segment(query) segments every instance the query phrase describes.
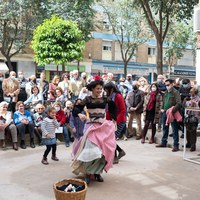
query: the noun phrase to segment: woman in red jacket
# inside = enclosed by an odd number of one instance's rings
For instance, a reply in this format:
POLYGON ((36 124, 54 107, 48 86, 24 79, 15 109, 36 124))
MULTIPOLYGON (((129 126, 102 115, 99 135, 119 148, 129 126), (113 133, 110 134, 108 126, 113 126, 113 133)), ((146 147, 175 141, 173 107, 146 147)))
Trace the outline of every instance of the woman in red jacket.
MULTIPOLYGON (((116 122, 117 126, 117 130, 115 132, 116 138, 121 138, 121 137, 123 133, 124 128, 126 125, 126 108, 125 104, 124 99, 119 90, 118 90, 113 82, 108 82, 108 83, 104 85, 104 89, 107 95, 111 100, 115 102, 116 107, 117 111, 117 118, 116 122)), ((112 163, 116 164, 120 161, 117 161, 122 157, 126 155, 126 154, 123 149, 120 148, 118 144, 117 147, 115 151, 115 155, 114 162, 112 163), (117 152, 118 150, 118 154, 117 156, 117 152)), ((111 120, 111 117, 108 111, 106 113, 106 118, 107 120, 111 120)))
POLYGON ((68 130, 66 124, 66 117, 64 111, 61 106, 61 103, 59 102, 55 102, 53 106, 56 110, 56 118, 59 123, 60 123, 60 127, 63 127, 63 131, 65 143, 66 147, 69 147, 70 146, 69 141, 69 137, 68 130))

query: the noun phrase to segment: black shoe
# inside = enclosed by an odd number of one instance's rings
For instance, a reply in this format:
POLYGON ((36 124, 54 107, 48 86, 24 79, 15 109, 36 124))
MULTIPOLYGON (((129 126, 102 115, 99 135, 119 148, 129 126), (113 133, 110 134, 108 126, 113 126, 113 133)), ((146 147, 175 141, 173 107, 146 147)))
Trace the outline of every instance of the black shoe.
POLYGON ((86 175, 85 177, 85 181, 88 185, 90 183, 91 179, 90 180, 90 175, 86 175))
POLYGON ((13 144, 13 148, 16 152, 18 149, 18 147, 17 142, 14 142, 13 144))
POLYGON ((104 182, 104 180, 100 174, 94 174, 95 180, 98 182, 104 182))
POLYGON ((184 134, 182 133, 180 137, 181 138, 183 139, 184 138, 184 134))
POLYGON ((73 144, 74 140, 74 137, 71 137, 70 139, 70 143, 71 141, 73 144))
POLYGON ((178 147, 173 147, 172 152, 176 152, 180 150, 179 149, 178 147))
POLYGON ((164 144, 163 144, 159 144, 155 146, 158 148, 164 148, 168 146, 164 144))
POLYGON ((129 134, 128 133, 127 138, 129 138, 133 137, 133 134, 129 134))
POLYGON ((51 159, 55 161, 59 161, 59 160, 56 156, 52 156, 51 159))
POLYGON ((127 154, 125 152, 124 150, 121 150, 118 155, 118 159, 119 159, 127 154))
POLYGON ((31 148, 35 148, 34 140, 35 139, 31 138, 30 146, 31 148))
POLYGON ((186 146, 186 148, 191 148, 191 145, 187 143, 186 146))
POLYGON ((20 146, 22 149, 26 149, 26 146, 24 140, 21 140, 21 142, 20 146))
POLYGON ((142 137, 143 136, 137 135, 136 138, 136 140, 140 140, 142 137))
POLYGON ((194 146, 190 148, 190 150, 191 152, 196 151, 196 146, 195 148, 194 146))
POLYGON ((170 136, 168 137, 173 137, 173 133, 172 133, 168 135, 170 136))
POLYGON ((119 161, 118 157, 114 157, 113 164, 118 164, 119 162, 119 161))

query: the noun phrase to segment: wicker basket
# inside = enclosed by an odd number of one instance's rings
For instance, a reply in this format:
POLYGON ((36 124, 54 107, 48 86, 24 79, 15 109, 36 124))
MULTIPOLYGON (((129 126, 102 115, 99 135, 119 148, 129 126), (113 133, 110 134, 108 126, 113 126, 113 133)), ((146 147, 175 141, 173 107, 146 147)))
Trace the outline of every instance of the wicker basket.
POLYGON ((67 179, 65 180, 64 180, 54 183, 53 187, 56 199, 57 200, 85 200, 87 188, 87 186, 86 182, 78 179, 67 179), (85 186, 85 189, 77 192, 67 192, 61 191, 56 188, 58 186, 66 185, 67 184, 75 184, 83 186, 85 186))

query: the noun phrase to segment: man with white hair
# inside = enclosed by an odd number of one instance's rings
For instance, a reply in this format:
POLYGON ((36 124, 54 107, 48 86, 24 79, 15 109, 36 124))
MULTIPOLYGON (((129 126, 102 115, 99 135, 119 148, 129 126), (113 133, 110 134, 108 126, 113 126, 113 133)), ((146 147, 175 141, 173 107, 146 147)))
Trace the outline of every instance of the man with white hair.
POLYGON ((87 76, 86 72, 82 72, 81 75, 81 90, 84 86, 85 88, 87 84, 87 76))
POLYGON ((115 81, 113 79, 114 76, 113 73, 107 73, 107 80, 105 84, 109 82, 113 82, 115 85, 115 81))
POLYGON ((132 91, 132 83, 133 85, 132 75, 131 74, 127 74, 125 84, 128 89, 128 92, 132 91))
POLYGON ((73 77, 70 79, 69 84, 69 89, 71 93, 71 97, 72 101, 73 101, 78 98, 78 96, 80 92, 80 84, 81 84, 78 78, 79 72, 78 74, 78 70, 73 70, 73 77))
POLYGON ((18 100, 18 95, 20 91, 20 87, 19 83, 16 79, 16 72, 12 71, 10 72, 10 76, 6 79, 3 80, 2 87, 4 95, 4 100, 10 104, 9 106, 11 106, 11 110, 14 114, 15 110, 15 107, 16 103, 18 100))

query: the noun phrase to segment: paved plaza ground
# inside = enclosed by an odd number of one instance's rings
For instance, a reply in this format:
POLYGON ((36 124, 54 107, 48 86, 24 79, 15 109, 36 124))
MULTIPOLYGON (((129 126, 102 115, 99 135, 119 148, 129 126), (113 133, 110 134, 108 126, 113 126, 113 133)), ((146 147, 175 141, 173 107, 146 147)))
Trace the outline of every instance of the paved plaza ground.
MULTIPOLYGON (((162 200, 200 200, 200 195, 199 189, 200 183, 200 165, 189 162, 183 160, 183 151, 175 152, 171 152, 171 148, 155 148, 155 145, 148 144, 148 140, 144 145, 139 141, 132 138, 127 141, 118 140, 118 144, 126 151, 127 155, 121 159, 119 164, 113 166, 108 174, 103 173, 105 183, 91 182, 87 190, 86 200, 162 200)), ((45 146, 36 147, 35 149, 28 148, 25 150, 19 149, 18 153, 10 149, 4 151, 0 150, 0 200, 55 200, 52 186, 54 182, 68 178, 78 178, 71 173, 70 160, 71 147, 66 148, 63 143, 59 143, 57 153, 60 161, 56 162, 49 159, 50 164, 47 167, 40 163, 45 147, 45 146)), ((191 153, 187 151, 187 156, 194 156, 200 153, 200 145, 198 142, 197 152, 191 153)), ((157 136, 162 135, 159 132, 157 136)))

